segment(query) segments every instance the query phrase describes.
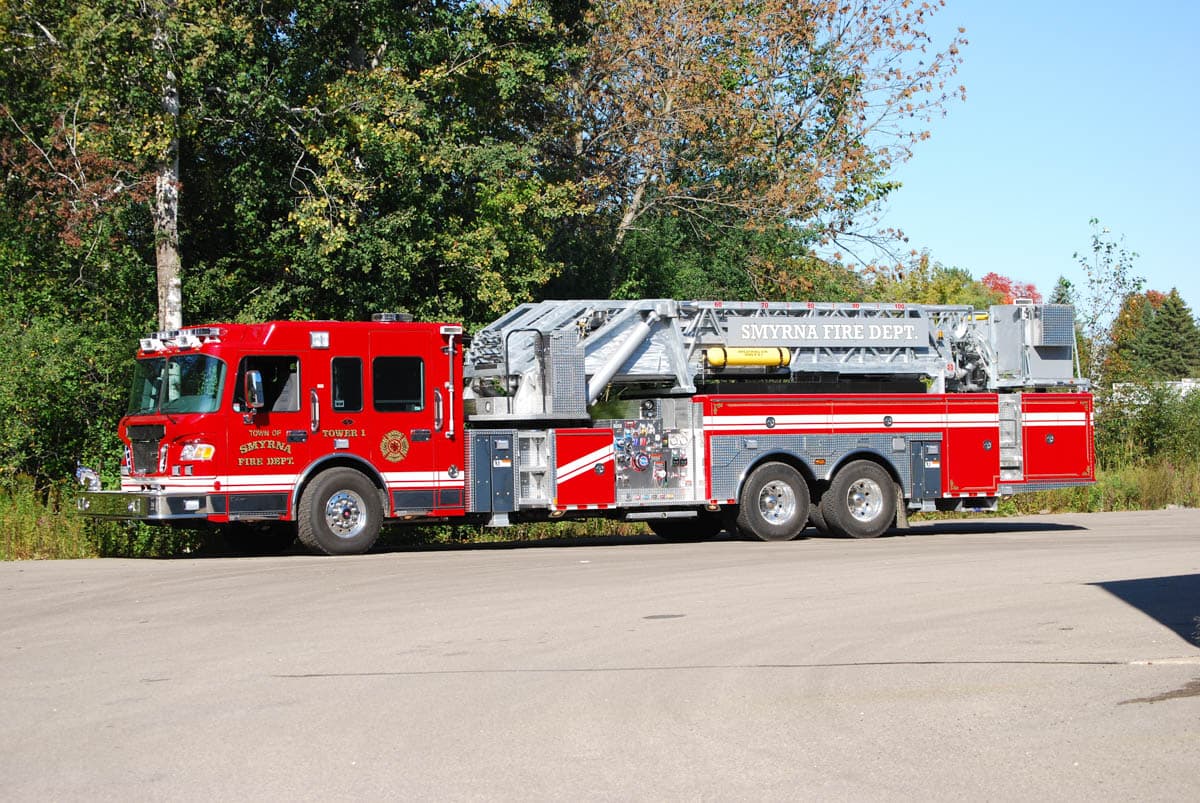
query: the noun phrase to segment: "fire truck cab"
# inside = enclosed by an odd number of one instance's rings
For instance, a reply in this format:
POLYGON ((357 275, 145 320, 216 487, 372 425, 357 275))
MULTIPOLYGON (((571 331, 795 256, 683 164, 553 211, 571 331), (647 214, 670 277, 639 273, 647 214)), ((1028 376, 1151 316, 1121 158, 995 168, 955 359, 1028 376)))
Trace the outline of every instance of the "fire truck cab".
POLYGON ((414 322, 402 314, 377 315, 371 322, 296 321, 208 325, 157 334, 141 340, 128 412, 119 425, 125 446, 119 491, 85 491, 77 504, 86 515, 221 529, 237 547, 262 552, 284 548, 297 537, 312 550, 335 555, 369 550, 385 522, 471 522, 499 526, 536 519, 601 516, 644 521, 665 540, 698 540, 727 528, 764 540, 794 539, 807 526, 847 537, 873 537, 904 523, 909 510, 993 509, 1000 495, 1093 482, 1092 399, 1078 374, 1072 309, 1061 305, 1012 304, 981 311, 955 306, 658 300, 550 301, 520 306, 467 339, 460 324, 414 322))
POLYGON ((297 531, 303 541, 319 551, 358 552, 375 542, 383 518, 406 519, 464 515, 464 453, 458 388, 462 377, 462 327, 455 325, 411 322, 403 317, 384 315, 371 322, 281 322, 204 326, 152 336, 141 340, 128 413, 119 426, 126 446, 121 466, 121 492, 87 494, 81 504, 87 514, 167 523, 220 525, 240 545, 291 543, 297 531))

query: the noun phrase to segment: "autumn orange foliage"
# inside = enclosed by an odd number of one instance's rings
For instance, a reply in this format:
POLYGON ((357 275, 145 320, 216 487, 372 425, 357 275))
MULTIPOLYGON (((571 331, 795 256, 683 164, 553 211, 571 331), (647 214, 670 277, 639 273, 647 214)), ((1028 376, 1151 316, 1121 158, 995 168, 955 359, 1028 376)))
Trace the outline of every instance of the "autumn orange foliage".
POLYGON ((577 86, 570 94, 581 127, 576 142, 577 155, 590 165, 597 206, 611 208, 619 222, 616 246, 641 217, 653 212, 751 226, 800 223, 829 237, 852 230, 860 213, 887 193, 882 179, 890 167, 909 158, 913 144, 929 136, 924 124, 966 89, 947 83, 961 61, 962 30, 939 51, 926 30, 930 17, 944 6, 944 0, 869 0, 853 4, 823 0, 709 0, 598 0, 592 7, 593 34, 577 86))
POLYGON ((1028 299, 1035 303, 1041 303, 1043 299, 1041 294, 1032 283, 1023 283, 1002 275, 990 271, 979 281, 987 288, 1001 295, 1005 304, 1010 304, 1019 299, 1028 299))

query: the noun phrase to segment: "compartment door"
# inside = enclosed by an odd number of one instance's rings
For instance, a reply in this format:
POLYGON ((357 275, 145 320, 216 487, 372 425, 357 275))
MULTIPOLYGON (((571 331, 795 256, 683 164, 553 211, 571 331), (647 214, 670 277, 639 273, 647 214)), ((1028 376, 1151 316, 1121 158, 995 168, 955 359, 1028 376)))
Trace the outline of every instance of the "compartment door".
POLYGON ((613 430, 607 429, 561 429, 555 431, 555 498, 553 508, 559 510, 604 508, 615 506, 615 458, 613 430))
POLYGON ((998 396, 991 394, 964 394, 945 395, 947 412, 943 452, 943 479, 946 493, 953 497, 972 495, 996 495, 1000 476, 1001 446, 998 396))
POLYGON ((1092 397, 1088 394, 1047 393, 1043 394, 1024 394, 1022 402, 1022 426, 1024 435, 1025 481, 1094 480, 1094 448, 1092 410, 1092 397))

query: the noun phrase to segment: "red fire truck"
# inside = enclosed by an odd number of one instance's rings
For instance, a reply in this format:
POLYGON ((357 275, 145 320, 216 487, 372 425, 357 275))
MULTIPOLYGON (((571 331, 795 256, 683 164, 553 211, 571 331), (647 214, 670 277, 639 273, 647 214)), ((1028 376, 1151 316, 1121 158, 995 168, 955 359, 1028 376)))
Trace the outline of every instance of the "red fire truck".
POLYGON ((688 302, 661 300, 549 301, 521 306, 468 338, 459 324, 415 322, 403 314, 376 315, 371 322, 294 321, 206 325, 159 333, 141 340, 128 413, 119 424, 125 446, 119 491, 86 490, 77 502, 86 515, 195 527, 215 526, 246 551, 278 551, 298 538, 314 551, 340 555, 368 551, 385 523, 473 523, 500 526, 526 521, 593 515, 645 522, 665 540, 702 540, 726 528, 764 540, 792 540, 809 525, 841 536, 869 538, 906 523, 909 511, 994 509, 1000 496, 1094 481, 1092 399, 1078 373, 1072 307, 1021 303, 977 311, 969 307, 899 304, 688 302))

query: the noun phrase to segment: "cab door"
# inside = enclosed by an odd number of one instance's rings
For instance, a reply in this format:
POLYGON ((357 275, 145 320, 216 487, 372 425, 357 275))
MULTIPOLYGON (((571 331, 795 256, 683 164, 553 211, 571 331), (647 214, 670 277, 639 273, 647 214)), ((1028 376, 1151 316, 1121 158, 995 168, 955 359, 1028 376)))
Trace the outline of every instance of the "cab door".
POLYGON ((223 488, 228 494, 228 513, 231 520, 259 520, 280 518, 289 515, 291 494, 298 474, 309 464, 313 445, 311 408, 304 389, 319 372, 297 349, 283 353, 258 352, 245 355, 238 361, 233 394, 233 415, 229 428, 230 463, 228 478, 223 488), (244 397, 245 379, 249 372, 255 372, 261 377, 263 396, 261 407, 251 408, 244 397))
POLYGON ((461 346, 451 334, 444 334, 437 325, 396 323, 384 331, 371 332, 367 375, 368 415, 364 415, 366 445, 372 462, 386 481, 391 516, 452 516, 465 514, 462 432, 458 422, 457 385, 461 370, 461 346))

